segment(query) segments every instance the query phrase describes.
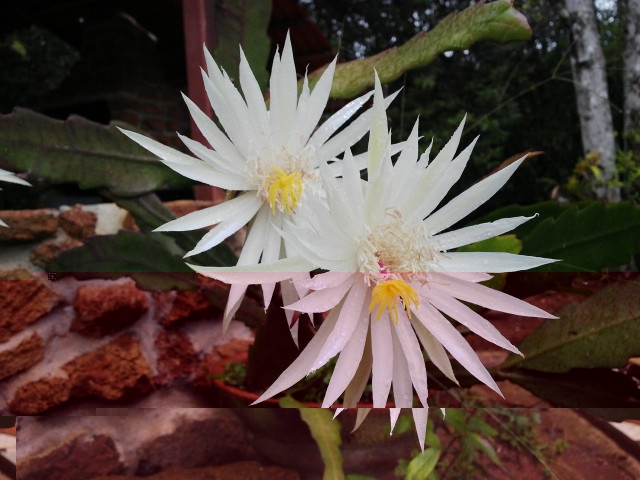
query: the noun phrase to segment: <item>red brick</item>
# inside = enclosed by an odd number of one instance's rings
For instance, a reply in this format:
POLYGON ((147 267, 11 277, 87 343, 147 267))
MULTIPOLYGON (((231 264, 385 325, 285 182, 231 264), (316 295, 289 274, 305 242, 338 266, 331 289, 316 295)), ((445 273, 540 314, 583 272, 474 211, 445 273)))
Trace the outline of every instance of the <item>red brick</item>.
POLYGON ((140 318, 149 308, 149 303, 145 294, 134 285, 133 281, 128 283, 102 286, 84 286, 78 289, 74 303, 76 314, 70 329, 89 336, 101 336, 119 331, 130 325, 140 318))

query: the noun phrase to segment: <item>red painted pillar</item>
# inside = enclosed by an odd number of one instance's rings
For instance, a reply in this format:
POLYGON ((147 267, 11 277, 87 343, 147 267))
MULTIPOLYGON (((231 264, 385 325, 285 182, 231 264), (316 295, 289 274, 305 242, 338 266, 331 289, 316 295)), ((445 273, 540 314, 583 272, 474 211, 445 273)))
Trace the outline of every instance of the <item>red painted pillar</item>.
MULTIPOLYGON (((183 24, 185 40, 185 47, 188 89, 187 96, 208 115, 213 119, 214 113, 206 94, 202 80, 200 69, 206 65, 203 50, 203 44, 211 51, 216 48, 215 23, 215 6, 216 0, 183 0, 183 24)), ((224 190, 206 185, 198 185, 193 188, 196 199, 201 200, 223 201, 225 197, 224 190)), ((190 119, 190 128, 191 138, 204 144, 208 144, 196 126, 192 119, 190 119)))

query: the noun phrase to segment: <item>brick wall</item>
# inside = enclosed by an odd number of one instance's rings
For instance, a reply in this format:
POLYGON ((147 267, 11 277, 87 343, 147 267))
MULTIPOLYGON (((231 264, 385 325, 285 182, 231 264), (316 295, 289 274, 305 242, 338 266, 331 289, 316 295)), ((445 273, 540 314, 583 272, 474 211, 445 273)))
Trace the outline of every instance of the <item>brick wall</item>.
MULTIPOLYGON (((64 414, 69 415, 94 415, 97 408, 125 406, 204 407, 212 406, 206 392, 212 363, 247 347, 253 335, 243 322, 234 322, 225 338, 221 336, 221 315, 227 296, 227 286, 201 277, 201 289, 189 291, 152 292, 140 290, 131 278, 79 280, 71 277, 58 278, 42 271, 48 260, 59 251, 81 245, 92 235, 116 233, 123 225, 137 228, 127 214, 112 204, 0 212, 0 217, 11 226, 0 230, 0 413, 20 415, 64 414), (202 290, 205 283, 215 296, 205 297, 202 290)), ((166 204, 181 215, 210 204, 190 200, 166 204)), ((240 315, 255 315, 257 304, 251 303, 251 309, 240 311, 240 315)))

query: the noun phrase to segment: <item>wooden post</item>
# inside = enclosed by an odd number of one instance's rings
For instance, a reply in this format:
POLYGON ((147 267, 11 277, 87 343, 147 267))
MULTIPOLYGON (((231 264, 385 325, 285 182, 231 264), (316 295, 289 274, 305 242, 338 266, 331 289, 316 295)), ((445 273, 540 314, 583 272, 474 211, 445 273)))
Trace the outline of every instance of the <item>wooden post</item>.
MULTIPOLYGON (((215 22, 215 0, 183 0, 183 21, 188 89, 187 95, 204 113, 213 118, 215 114, 209 101, 202 80, 200 69, 206 65, 203 50, 205 44, 210 51, 216 49, 215 22)), ((194 195, 197 200, 223 201, 226 193, 220 188, 207 185, 195 185, 194 190, 194 195)), ((194 121, 190 117, 190 134, 191 138, 205 145, 209 145, 196 126, 194 121)), ((210 146, 215 148, 215 144, 210 146)))

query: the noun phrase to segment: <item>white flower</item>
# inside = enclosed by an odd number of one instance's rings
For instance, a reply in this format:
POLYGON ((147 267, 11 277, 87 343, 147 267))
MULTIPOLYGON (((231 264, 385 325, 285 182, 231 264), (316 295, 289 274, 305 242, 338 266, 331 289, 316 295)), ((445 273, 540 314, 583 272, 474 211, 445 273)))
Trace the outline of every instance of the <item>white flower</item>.
MULTIPOLYGON (((205 88, 214 110, 224 128, 225 133, 190 100, 184 97, 188 108, 197 126, 214 150, 181 135, 181 139, 196 159, 139 134, 122 130, 126 135, 157 156, 168 166, 181 174, 197 181, 228 190, 241 192, 237 197, 215 206, 186 215, 159 227, 157 231, 191 230, 215 225, 186 256, 194 255, 212 248, 247 224, 252 225, 238 261, 240 266, 271 262, 287 256, 279 230, 288 226, 283 221, 311 196, 324 196, 318 172, 319 165, 331 161, 363 136, 368 128, 370 114, 365 113, 340 132, 335 134, 370 98, 371 93, 352 101, 316 128, 329 97, 336 61, 331 62, 311 92, 305 77, 301 93, 298 98, 296 73, 290 40, 288 34, 282 54, 274 57, 270 81, 270 108, 266 106, 262 93, 241 49, 239 76, 242 95, 235 87, 225 71, 218 66, 205 48, 207 72, 202 72, 205 88)), ((235 285, 231 290, 225 314, 225 328, 237 309, 247 287, 235 285)), ((263 286, 266 306, 270 300, 274 285, 263 286)), ((336 175, 340 174, 340 162, 335 162, 328 168, 336 175)), ((394 96, 390 96, 385 102, 390 103, 394 96)))
MULTIPOLYGON (((31 186, 30 183, 18 177, 14 173, 1 169, 0 170, 0 180, 5 182, 14 183, 27 186, 31 186)), ((0 220, 0 226, 7 227, 8 226, 4 221, 0 220)))
MULTIPOLYGON (((526 221, 527 217, 509 218, 442 233, 494 195, 506 182, 524 158, 479 182, 441 207, 437 208, 465 168, 475 141, 455 157, 464 121, 437 157, 429 163, 429 150, 418 159, 417 122, 397 161, 393 165, 380 85, 377 76, 368 153, 368 181, 362 181, 353 157, 347 152, 343 161, 343 176, 339 179, 323 171, 328 208, 312 200, 298 210, 294 224, 283 234, 304 260, 292 258, 276 263, 259 273, 228 273, 238 269, 195 269, 226 282, 258 282, 286 278, 286 269, 306 268, 305 263, 329 271, 297 282, 299 290, 308 289, 312 292, 285 308, 309 313, 330 311, 313 338, 298 357, 260 397, 258 403, 287 389, 334 357, 339 356, 322 405, 329 408, 343 394, 343 407, 355 407, 371 376, 374 408, 385 408, 392 387, 395 408, 413 407, 414 389, 423 408, 427 407, 427 377, 423 353, 451 380, 456 381, 447 352, 480 381, 499 393, 499 388, 470 346, 445 315, 457 321, 487 340, 512 352, 520 353, 494 326, 462 302, 468 302, 488 308, 517 315, 552 318, 549 314, 518 299, 479 284, 492 277, 486 272, 506 272, 532 268, 554 260, 503 253, 462 253, 449 250, 505 233, 526 221)), ((415 410, 416 424, 426 422, 426 411, 415 410)))

